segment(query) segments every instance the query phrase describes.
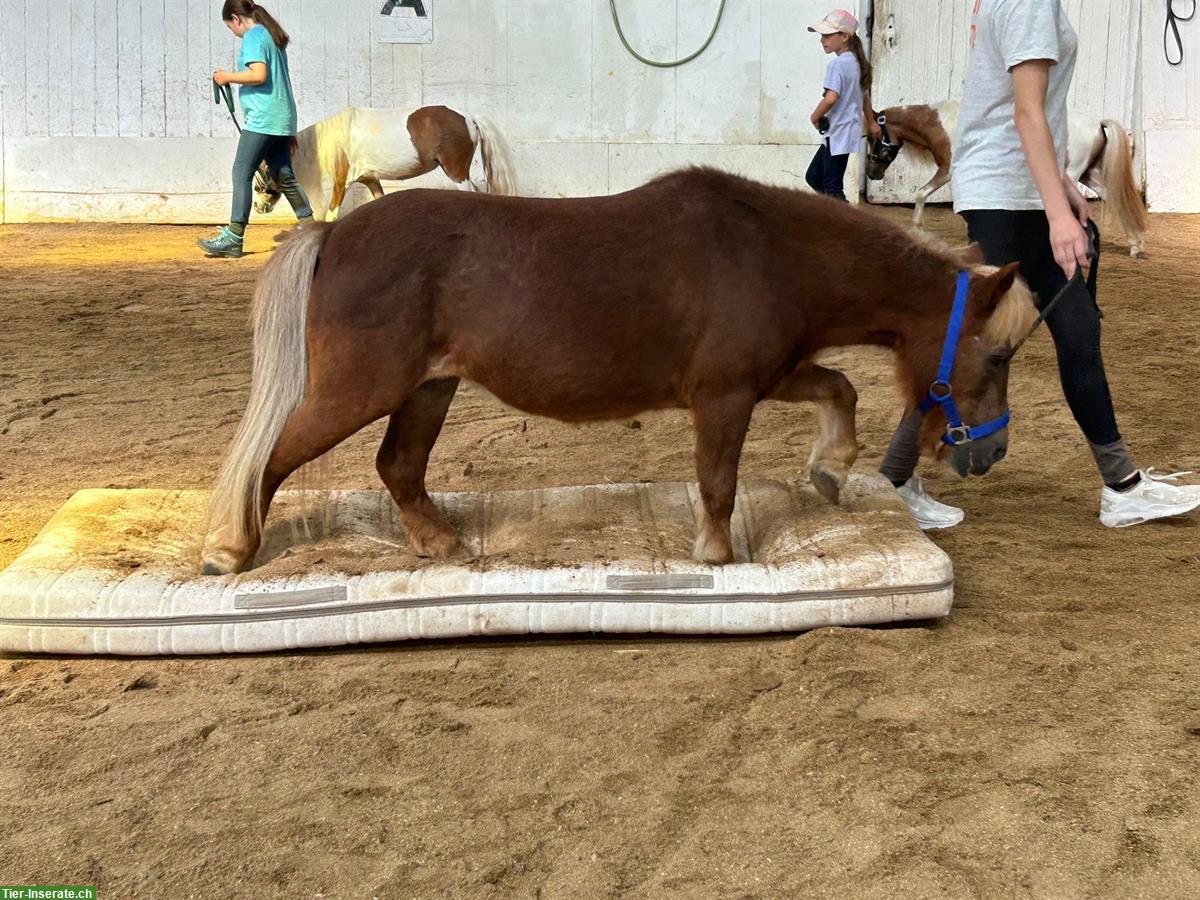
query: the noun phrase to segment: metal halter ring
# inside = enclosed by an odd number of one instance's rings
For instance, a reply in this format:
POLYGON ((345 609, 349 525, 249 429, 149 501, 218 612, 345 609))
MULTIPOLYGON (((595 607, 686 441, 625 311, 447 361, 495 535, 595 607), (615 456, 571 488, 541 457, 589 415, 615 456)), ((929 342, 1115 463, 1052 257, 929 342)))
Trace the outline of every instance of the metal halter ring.
POLYGON ((950 445, 959 445, 969 443, 973 440, 970 433, 970 427, 964 424, 956 426, 948 426, 946 432, 946 436, 950 445))
POLYGON ((952 393, 952 389, 950 383, 946 381, 936 380, 930 386, 929 394, 935 400, 940 402, 950 397, 952 393))

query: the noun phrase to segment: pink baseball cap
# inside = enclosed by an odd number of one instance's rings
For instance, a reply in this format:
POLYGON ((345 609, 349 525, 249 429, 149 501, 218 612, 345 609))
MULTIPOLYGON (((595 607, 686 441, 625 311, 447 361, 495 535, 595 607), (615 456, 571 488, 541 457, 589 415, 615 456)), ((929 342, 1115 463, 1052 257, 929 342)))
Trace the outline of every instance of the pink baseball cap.
POLYGON ((859 22, 850 12, 843 9, 835 9, 824 18, 821 22, 814 26, 809 26, 807 30, 824 35, 837 33, 839 32, 851 35, 855 34, 859 26, 859 22))

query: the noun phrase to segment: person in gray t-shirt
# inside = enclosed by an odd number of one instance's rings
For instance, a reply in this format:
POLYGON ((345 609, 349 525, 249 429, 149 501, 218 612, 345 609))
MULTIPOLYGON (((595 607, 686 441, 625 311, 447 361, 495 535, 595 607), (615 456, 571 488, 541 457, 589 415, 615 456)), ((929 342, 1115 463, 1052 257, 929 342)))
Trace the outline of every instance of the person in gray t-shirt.
POLYGON ((856 33, 859 23, 851 13, 841 9, 832 11, 822 22, 808 28, 809 32, 820 33, 823 52, 835 55, 828 65, 824 80, 822 98, 809 119, 825 136, 806 173, 806 183, 815 191, 845 202, 843 182, 850 154, 858 150, 861 139, 864 111, 869 109, 868 99, 871 74, 871 67, 860 39, 856 33))
MULTIPOLYGON (((1094 298, 1081 279, 1072 279, 1078 267, 1087 265, 1089 206, 1066 173, 1067 97, 1075 63, 1077 39, 1059 0, 975 0, 970 36, 970 50, 952 167, 956 211, 966 220, 969 238, 979 244, 989 265, 1003 265, 1015 260, 1042 308, 1062 291, 1063 295, 1045 320, 1055 342, 1063 393, 1093 453, 1101 478, 1100 521, 1106 526, 1121 527, 1185 513, 1200 506, 1200 485, 1174 485, 1137 468, 1118 430, 1100 348, 1100 314, 1094 298)), ((930 498, 915 473, 922 413, 907 411, 888 449, 880 471, 892 480, 922 528, 949 528, 963 519, 963 511, 930 498)))

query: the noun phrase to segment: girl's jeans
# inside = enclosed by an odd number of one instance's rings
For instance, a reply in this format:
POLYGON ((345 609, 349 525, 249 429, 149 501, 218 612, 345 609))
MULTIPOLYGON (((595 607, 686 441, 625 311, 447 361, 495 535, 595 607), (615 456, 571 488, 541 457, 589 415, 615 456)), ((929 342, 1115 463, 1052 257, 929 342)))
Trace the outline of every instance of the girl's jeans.
POLYGON ((848 202, 843 189, 843 181, 849 158, 849 154, 832 155, 829 150, 828 141, 824 141, 809 166, 805 178, 808 186, 818 193, 822 193, 844 202, 848 202))
POLYGON ((244 226, 248 223, 253 199, 253 177, 260 164, 265 161, 273 177, 288 200, 298 219, 312 216, 312 210, 302 188, 296 180, 291 164, 291 137, 262 134, 244 130, 241 134, 232 170, 233 186, 233 200, 230 221, 244 226))

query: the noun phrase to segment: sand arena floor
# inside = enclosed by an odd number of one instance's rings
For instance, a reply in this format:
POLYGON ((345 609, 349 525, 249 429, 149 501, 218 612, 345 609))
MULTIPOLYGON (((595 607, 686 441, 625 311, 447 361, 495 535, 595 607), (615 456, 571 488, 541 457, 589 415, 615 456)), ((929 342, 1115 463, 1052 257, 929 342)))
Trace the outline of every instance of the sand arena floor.
MULTIPOLYGON (((1009 458, 988 478, 966 482, 926 465, 935 494, 968 509, 966 524, 934 538, 955 559, 958 605, 945 623, 764 638, 471 640, 259 656, 161 660, 0 658, 0 883, 99 884, 103 896, 606 896, 1187 896, 1200 880, 1200 518, 1113 532, 1097 524, 1097 485, 1088 454, 1060 395, 1050 341, 1043 331, 1020 358, 1011 390, 1015 419, 1009 458)), ((244 261, 206 261, 192 245, 199 228, 11 225, 0 230, 0 566, 11 561, 74 490, 86 486, 207 488, 243 407, 250 373, 247 303, 275 229, 253 229, 244 261)), ((1145 466, 1199 468, 1200 217, 1154 216, 1146 262, 1107 242, 1101 283, 1108 367, 1124 433, 1145 466)), ((518 415, 468 387, 459 393, 429 469, 432 490, 472 490, 691 477, 690 426, 682 413, 578 428, 518 415)), ((743 457, 742 472, 790 478, 805 460, 816 420, 810 408, 771 403, 760 406, 743 457)), ((861 467, 876 465, 897 414, 887 355, 857 350, 837 357, 860 391, 861 467)), ((332 466, 336 487, 373 487, 378 425, 349 441, 332 466)), ((957 241, 959 221, 937 209, 932 228, 957 241)))

